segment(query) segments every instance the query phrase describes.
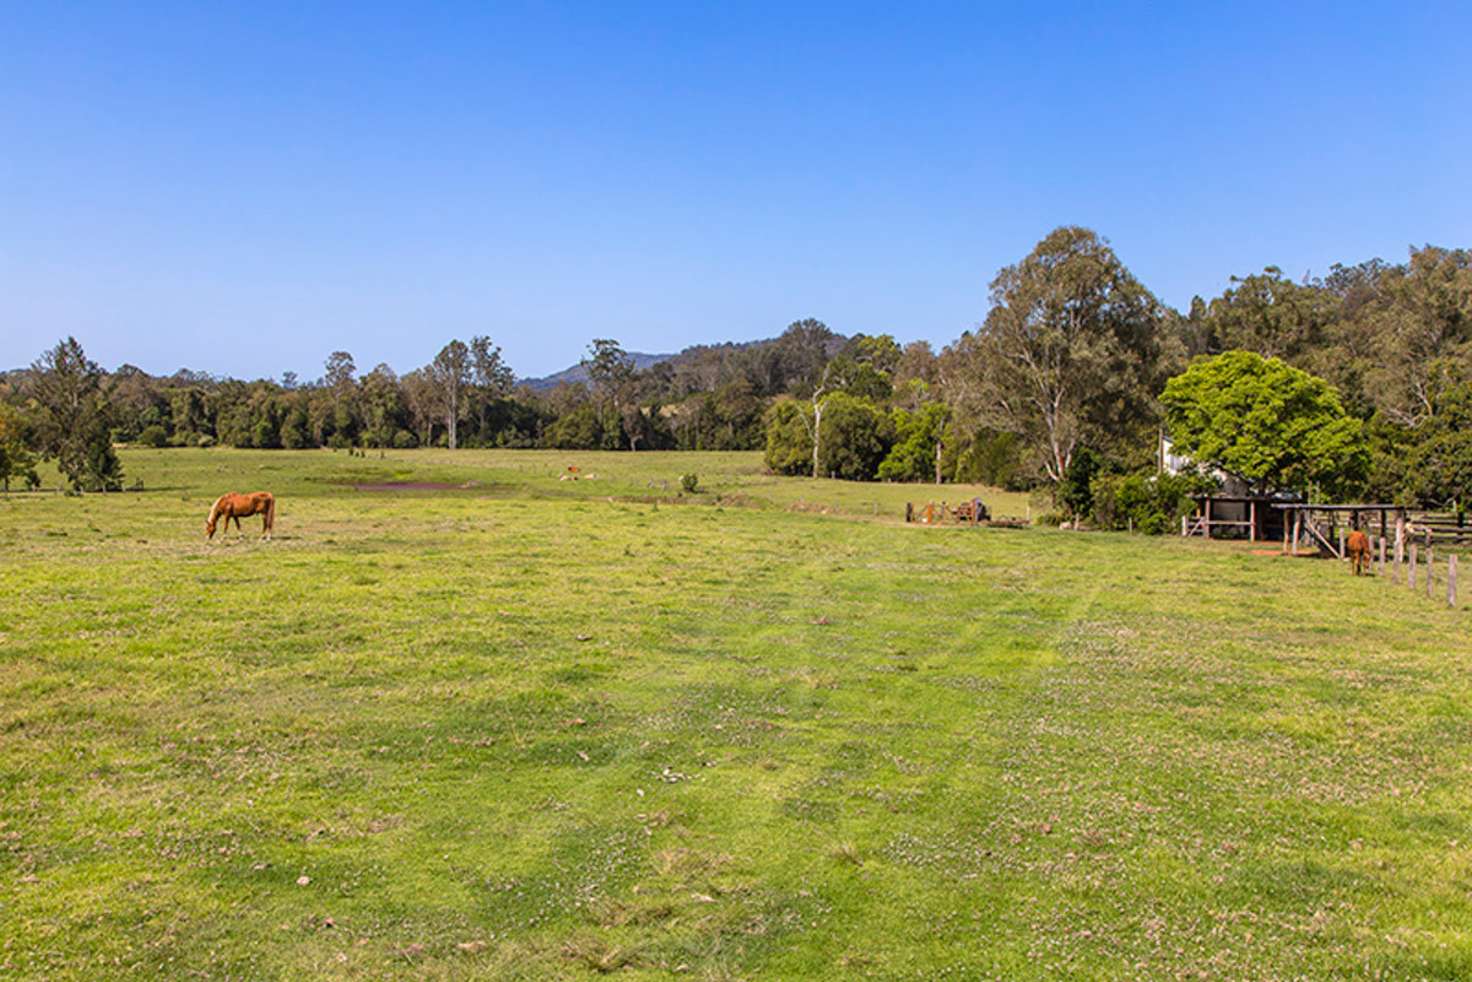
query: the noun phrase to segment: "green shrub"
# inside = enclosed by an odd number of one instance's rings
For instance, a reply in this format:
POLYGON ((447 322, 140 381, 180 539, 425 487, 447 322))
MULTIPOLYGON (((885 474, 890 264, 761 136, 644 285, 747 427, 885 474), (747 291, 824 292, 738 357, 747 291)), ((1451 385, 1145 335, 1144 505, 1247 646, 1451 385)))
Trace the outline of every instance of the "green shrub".
POLYGON ((698 476, 694 473, 686 473, 681 476, 680 481, 681 487, 684 492, 690 494, 698 493, 699 489, 699 481, 698 476))
POLYGON ((1196 474, 1184 473, 1176 475, 1136 473, 1128 475, 1098 474, 1090 484, 1092 503, 1091 519, 1096 526, 1107 529, 1125 529, 1131 526, 1137 531, 1151 535, 1165 534, 1178 527, 1182 516, 1190 513, 1194 506, 1192 495, 1212 490, 1216 482, 1196 474))
POLYGON ((168 435, 163 425, 153 424, 146 427, 138 434, 137 441, 140 445, 153 448, 162 448, 168 445, 168 435))

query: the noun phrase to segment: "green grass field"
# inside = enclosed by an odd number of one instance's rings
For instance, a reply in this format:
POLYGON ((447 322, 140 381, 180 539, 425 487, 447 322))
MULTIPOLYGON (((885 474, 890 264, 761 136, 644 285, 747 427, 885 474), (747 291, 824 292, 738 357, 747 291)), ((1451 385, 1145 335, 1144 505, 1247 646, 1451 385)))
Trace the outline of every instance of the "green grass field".
MULTIPOLYGON (((1222 543, 1052 531, 903 526, 903 501, 970 497, 973 491, 765 478, 756 454, 609 454, 489 451, 346 454, 215 451, 125 451, 124 466, 146 491, 106 496, 0 496, 0 977, 579 978, 610 971, 637 978, 1469 977, 1472 967, 1472 615, 1323 561, 1285 559, 1222 543), (217 493, 261 488, 278 493, 277 540, 202 538, 202 519, 217 493), (450 491, 354 490, 388 482, 451 483, 450 491), (677 501, 684 471, 698 472, 706 492, 677 501), (571 463, 589 480, 558 481, 571 463)), ((982 491, 997 514, 1022 514, 1024 498, 982 491)))

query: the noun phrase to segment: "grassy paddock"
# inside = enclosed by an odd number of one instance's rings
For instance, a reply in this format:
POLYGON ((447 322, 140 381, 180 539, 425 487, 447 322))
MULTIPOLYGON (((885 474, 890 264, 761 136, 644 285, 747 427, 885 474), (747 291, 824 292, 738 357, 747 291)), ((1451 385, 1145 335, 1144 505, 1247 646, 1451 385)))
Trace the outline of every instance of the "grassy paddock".
MULTIPOLYGON (((650 978, 1205 976, 1242 978, 1337 974, 1460 978, 1472 974, 1472 623, 1467 615, 1326 562, 1281 559, 1218 543, 1048 531, 901 527, 902 502, 971 491, 764 478, 754 455, 506 452, 275 453, 129 450, 123 464, 148 490, 112 496, 15 495, 0 499, 0 965, 13 976, 92 978, 148 972, 178 976, 575 977, 613 970, 650 978), (279 492, 278 540, 201 538, 205 508, 218 492, 259 488, 279 492), (456 484, 450 491, 356 491, 352 486, 408 481, 456 484), (672 504, 683 471, 701 475, 697 505, 672 504), (593 480, 558 481, 569 463, 593 480)), ((999 514, 1019 514, 1023 500, 981 492, 999 514)))

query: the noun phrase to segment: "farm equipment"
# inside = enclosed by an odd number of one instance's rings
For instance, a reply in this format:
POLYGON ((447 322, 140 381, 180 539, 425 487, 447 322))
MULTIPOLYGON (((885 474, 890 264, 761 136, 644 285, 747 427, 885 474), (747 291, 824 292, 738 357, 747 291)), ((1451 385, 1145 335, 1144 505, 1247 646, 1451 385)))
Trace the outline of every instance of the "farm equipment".
POLYGON ((933 524, 952 523, 976 525, 983 524, 994 524, 989 509, 978 497, 952 505, 944 501, 938 503, 928 502, 918 510, 913 503, 906 502, 905 519, 906 523, 933 524))

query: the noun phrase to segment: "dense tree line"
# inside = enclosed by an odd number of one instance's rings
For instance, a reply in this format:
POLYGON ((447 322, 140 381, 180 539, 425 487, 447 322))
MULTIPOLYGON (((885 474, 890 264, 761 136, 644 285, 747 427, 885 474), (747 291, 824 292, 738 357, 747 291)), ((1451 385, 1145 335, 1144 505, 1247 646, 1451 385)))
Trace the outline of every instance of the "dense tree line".
POLYGON ((963 481, 1051 489, 1065 517, 1090 516, 1100 524, 1165 521, 1199 478, 1162 482, 1153 474, 1159 434, 1166 430, 1203 463, 1223 468, 1255 486, 1462 508, 1472 471, 1472 252, 1426 246, 1398 265, 1378 259, 1295 281, 1274 267, 1234 280, 1218 298, 1194 300, 1184 314, 1158 301, 1094 231, 1063 226, 991 281, 989 311, 977 327, 936 353, 925 341, 901 346, 891 334, 842 336, 815 319, 798 320, 768 342, 696 346, 641 371, 613 339, 594 339, 583 362, 587 380, 544 390, 519 385, 489 338, 449 341, 426 366, 400 375, 383 363, 361 373, 348 351, 329 354, 321 378, 239 381, 184 372, 157 378, 130 366, 103 373, 70 338, 0 384, 0 478, 30 482, 37 458, 55 459, 76 489, 107 489, 121 484, 114 441, 156 446, 317 447, 542 447, 576 449, 762 449, 772 471, 858 480, 963 481))

